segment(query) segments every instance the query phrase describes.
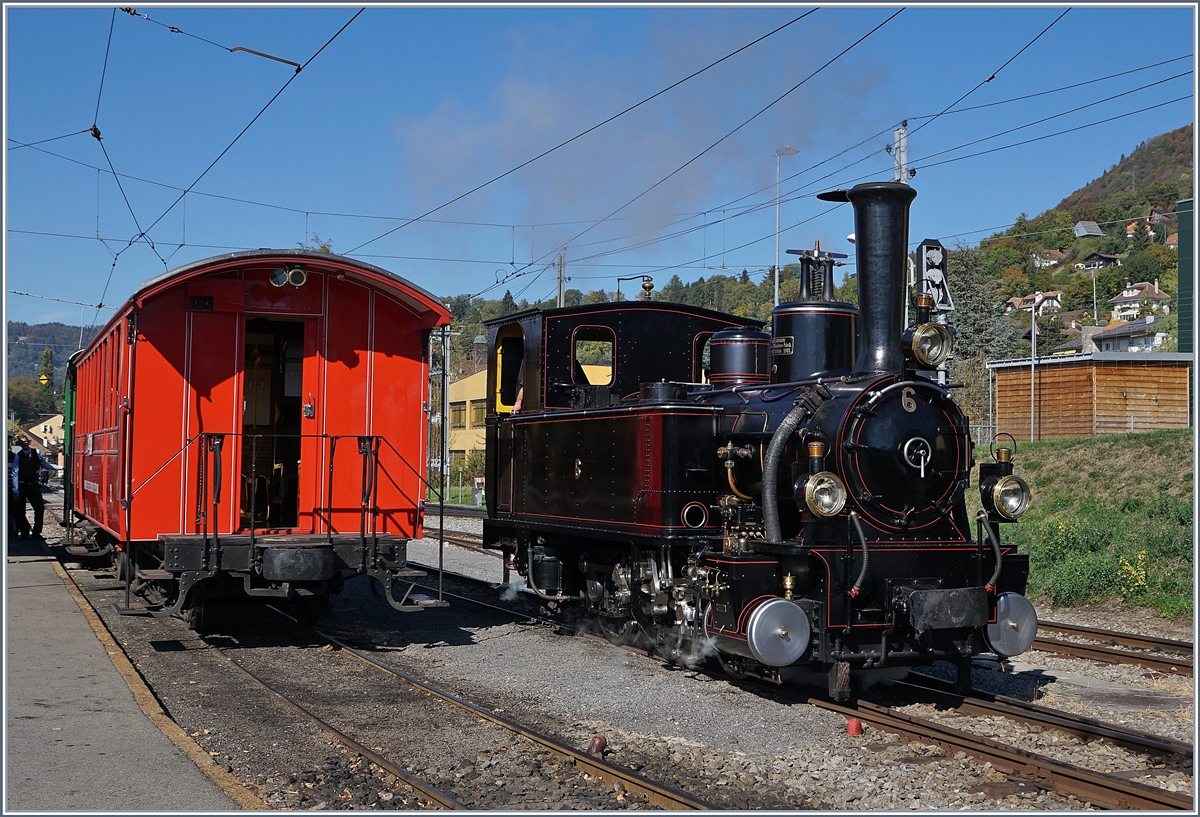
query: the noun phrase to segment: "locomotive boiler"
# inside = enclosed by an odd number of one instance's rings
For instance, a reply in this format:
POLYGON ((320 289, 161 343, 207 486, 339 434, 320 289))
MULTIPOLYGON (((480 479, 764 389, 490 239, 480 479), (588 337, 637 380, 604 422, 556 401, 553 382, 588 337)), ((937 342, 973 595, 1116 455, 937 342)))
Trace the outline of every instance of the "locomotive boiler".
POLYGON ((1025 596, 1028 558, 1001 540, 1001 524, 1015 522, 1030 501, 1027 485, 1013 473, 1012 450, 1003 446, 978 467, 982 511, 970 519, 964 499, 975 463, 968 419, 935 372, 951 353, 951 332, 931 319, 932 297, 906 291, 908 213, 916 191, 902 183, 870 183, 821 195, 827 201, 850 201, 855 212, 859 306, 833 299, 833 256, 818 250, 802 252, 799 298, 776 306, 769 335, 760 323, 678 304, 639 302, 527 311, 488 323, 487 510, 483 536, 549 605, 584 605, 614 643, 647 638, 659 653, 686 664, 715 656, 731 675, 827 683, 832 696, 848 696, 853 680, 898 673, 943 659, 957 664, 960 687, 969 683, 970 659, 983 651, 1011 657, 1030 648, 1038 622, 1025 596), (912 296, 917 320, 905 326, 905 299, 912 296))

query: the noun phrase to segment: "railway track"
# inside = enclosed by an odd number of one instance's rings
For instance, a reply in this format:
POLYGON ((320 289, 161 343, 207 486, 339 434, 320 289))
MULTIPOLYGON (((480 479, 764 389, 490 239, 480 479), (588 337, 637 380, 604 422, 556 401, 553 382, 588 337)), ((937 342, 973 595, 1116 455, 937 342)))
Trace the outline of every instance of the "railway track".
POLYGON ((1193 677, 1192 645, 1187 642, 1108 630, 1049 622, 1038 622, 1039 634, 1033 645, 1033 649, 1108 663, 1137 665, 1169 674, 1193 677), (1042 636, 1044 632, 1056 633, 1066 638, 1083 638, 1090 640, 1086 643, 1042 636), (1128 647, 1138 651, 1117 648, 1128 647))
POLYGON ((564 758, 584 774, 594 776, 609 785, 633 794, 645 796, 648 806, 672 810, 711 810, 711 806, 676 789, 647 779, 630 770, 622 768, 586 751, 580 751, 442 689, 413 677, 386 663, 355 649, 318 629, 313 629, 316 633, 342 651, 388 674, 479 718, 499 726, 545 750, 564 758))
POLYGON ((912 697, 937 706, 980 717, 1000 716, 1041 729, 1055 729, 1072 735, 1084 741, 1105 740, 1138 752, 1162 758, 1168 763, 1181 768, 1190 768, 1193 763, 1193 747, 1185 742, 1115 725, 1077 714, 1050 708, 1002 695, 994 695, 975 690, 968 696, 953 693, 951 683, 914 671, 908 680, 893 682, 893 688, 905 692, 912 697))
MULTIPOLYGON (((495 747, 525 768, 561 768, 561 772, 539 778, 526 771, 520 775, 521 801, 544 799, 547 809, 559 805, 581 808, 578 792, 586 792, 585 807, 617 809, 630 806, 682 810, 709 810, 714 807, 675 788, 654 781, 602 758, 603 744, 590 747, 594 754, 571 747, 427 682, 418 679, 321 631, 309 630, 327 641, 335 654, 351 656, 411 688, 410 696, 424 709, 450 706, 481 724, 475 727, 461 725, 453 730, 463 741, 462 732, 469 732, 482 747, 495 747), (538 755, 555 757, 555 762, 538 759, 538 755)), ((413 759, 400 759, 374 743, 404 744, 403 736, 380 737, 377 723, 370 722, 367 730, 342 723, 357 717, 357 707, 370 708, 369 700, 356 705, 354 695, 339 695, 332 708, 327 694, 322 702, 322 690, 335 690, 339 684, 315 681, 309 669, 291 659, 282 668, 260 654, 271 650, 243 649, 238 657, 231 654, 225 642, 245 648, 247 642, 216 637, 202 639, 204 652, 267 696, 327 733, 336 742, 375 765, 380 775, 390 775, 414 793, 408 801, 419 807, 453 810, 498 808, 494 800, 472 796, 487 789, 485 780, 478 786, 460 778, 453 768, 418 767, 415 774, 413 759)), ((407 716, 450 726, 445 715, 434 713, 407 716)), ((382 685, 371 683, 372 696, 394 700, 382 685)), ((298 647, 312 648, 311 639, 292 637, 298 647)), ((114 643, 130 644, 128 639, 114 636, 114 643)), ((281 609, 269 607, 280 615, 295 620, 281 609)), ((314 654, 319 657, 331 654, 322 649, 314 654)), ((155 629, 172 623, 160 620, 155 629)), ((150 642, 159 645, 178 643, 169 641, 150 642)))
MULTIPOLYGON (((847 706, 793 690, 763 683, 762 691, 855 718, 876 728, 939 747, 949 754, 964 752, 1031 786, 1053 789, 1085 799, 1100 807, 1112 809, 1192 810, 1191 796, 1060 761, 945 725, 935 720, 917 717, 886 706, 861 700, 847 706)), ((1184 742, 1005 697, 976 692, 969 696, 956 695, 939 687, 944 682, 921 675, 918 683, 898 682, 892 685, 897 692, 976 717, 1002 717, 1035 729, 1055 729, 1086 742, 1101 739, 1142 754, 1164 759, 1169 765, 1191 772, 1194 748, 1184 742)), ((466 596, 449 594, 461 600, 509 613, 506 609, 466 596)), ((486 583, 462 574, 446 574, 451 578, 469 583, 486 583)), ((649 654, 644 650, 625 648, 644 656, 649 654)))

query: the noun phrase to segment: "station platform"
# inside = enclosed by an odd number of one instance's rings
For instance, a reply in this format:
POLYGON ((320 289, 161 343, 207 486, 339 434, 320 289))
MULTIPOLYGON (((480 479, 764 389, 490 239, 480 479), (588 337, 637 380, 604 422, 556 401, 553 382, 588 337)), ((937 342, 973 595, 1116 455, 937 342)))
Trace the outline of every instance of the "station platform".
MULTIPOLYGON (((42 540, 6 541, 4 691, 5 731, 4 813, 69 812, 194 812, 217 813, 268 807, 209 757, 165 714, 141 678, 42 540)), ((60 532, 47 512, 45 533, 51 544, 57 543, 60 532)))

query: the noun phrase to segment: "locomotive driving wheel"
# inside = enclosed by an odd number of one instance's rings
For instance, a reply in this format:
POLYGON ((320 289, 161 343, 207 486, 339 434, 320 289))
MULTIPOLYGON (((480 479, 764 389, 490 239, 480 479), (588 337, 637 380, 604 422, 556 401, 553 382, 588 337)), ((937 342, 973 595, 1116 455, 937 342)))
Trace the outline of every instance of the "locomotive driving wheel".
POLYGON ((638 638, 640 634, 640 628, 636 621, 629 618, 617 618, 601 615, 598 620, 599 627, 606 639, 616 646, 627 646, 633 644, 638 638))
POLYGON ((618 564, 611 573, 591 570, 587 575, 587 592, 600 629, 605 638, 616 646, 628 646, 637 641, 640 635, 640 627, 630 614, 627 602, 621 601, 629 597, 623 564, 618 564))

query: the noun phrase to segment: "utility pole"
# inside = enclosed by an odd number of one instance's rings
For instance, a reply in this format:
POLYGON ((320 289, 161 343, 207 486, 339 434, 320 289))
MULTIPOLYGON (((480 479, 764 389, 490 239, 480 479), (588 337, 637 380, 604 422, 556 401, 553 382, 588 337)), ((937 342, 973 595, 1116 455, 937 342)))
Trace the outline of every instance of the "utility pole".
POLYGON ((560 252, 558 259, 557 297, 557 305, 560 309, 565 305, 564 301, 565 265, 565 252, 560 252))
POLYGON ((1030 407, 1030 442, 1035 441, 1035 401, 1036 379, 1037 335, 1037 310, 1036 305, 1031 311, 1031 377, 1030 386, 1031 390, 1030 407))
POLYGON ((909 176, 907 166, 907 122, 906 119, 894 133, 894 137, 895 177, 894 181, 907 184, 909 176))

